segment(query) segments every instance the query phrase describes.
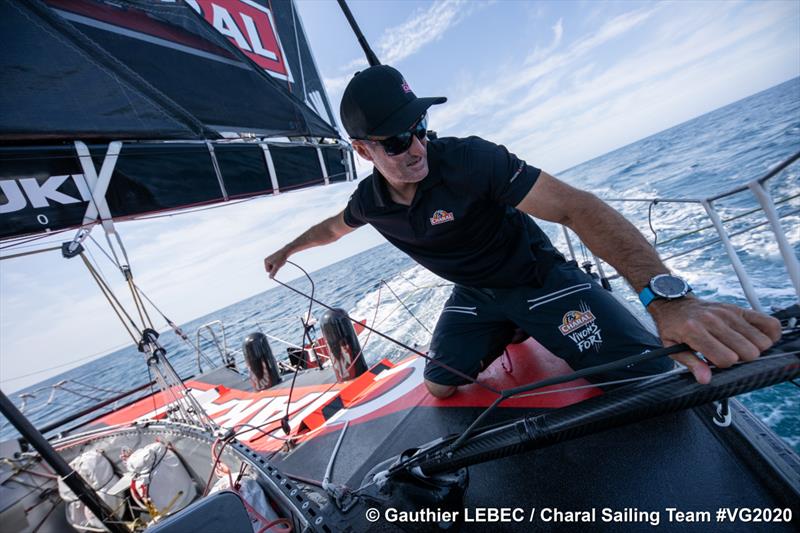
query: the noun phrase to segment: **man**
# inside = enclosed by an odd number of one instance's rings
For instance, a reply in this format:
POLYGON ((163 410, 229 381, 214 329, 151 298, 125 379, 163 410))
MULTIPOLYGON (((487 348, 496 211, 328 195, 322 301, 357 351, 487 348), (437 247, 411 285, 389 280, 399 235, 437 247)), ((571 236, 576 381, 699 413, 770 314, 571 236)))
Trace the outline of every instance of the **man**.
MULTIPOLYGON (((374 164, 374 173, 360 183, 344 211, 316 225, 264 261, 271 278, 294 252, 332 242, 367 222, 373 225, 384 237, 429 270, 456 284, 435 328, 428 355, 473 378, 504 350, 518 326, 576 369, 598 365, 661 346, 684 342, 720 368, 756 358, 780 338, 780 322, 768 316, 731 305, 707 302, 693 296, 687 283, 669 272, 645 238, 617 212, 591 194, 572 187, 531 166, 501 147, 479 138, 427 140, 426 111, 432 105, 444 103, 446 98, 417 98, 399 71, 381 64, 356 74, 344 92, 340 112, 357 154, 374 164), (636 290, 657 325, 662 342, 651 334, 612 296, 572 262, 567 262, 528 215, 569 226, 597 256, 611 264, 636 290)), ((425 384, 436 397, 445 398, 469 381, 443 367, 429 362, 425 371, 425 384)), ((611 379, 662 372, 673 364, 661 358, 597 377, 611 379)), ((699 383, 708 383, 711 376, 708 365, 689 351, 672 357, 687 366, 699 383)))

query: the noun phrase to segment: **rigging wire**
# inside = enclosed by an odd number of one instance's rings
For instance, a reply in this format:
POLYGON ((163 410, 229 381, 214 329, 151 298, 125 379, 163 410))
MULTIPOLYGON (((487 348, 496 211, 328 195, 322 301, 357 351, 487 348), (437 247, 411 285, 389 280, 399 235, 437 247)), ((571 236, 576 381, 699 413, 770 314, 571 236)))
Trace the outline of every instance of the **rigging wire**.
POLYGON ((120 268, 131 290, 142 324, 141 330, 123 307, 112 291, 89 262, 84 252, 79 254, 95 280, 131 337, 135 345, 139 347, 139 351, 146 352, 148 371, 151 364, 155 366, 156 380, 160 390, 164 392, 168 405, 179 412, 182 420, 187 423, 196 423, 207 430, 214 424, 194 398, 189 394, 182 379, 174 369, 165 356, 166 352, 156 341, 158 334, 152 326, 146 311, 142 311, 143 303, 138 297, 138 291, 132 280, 132 275, 129 267, 121 265, 117 257, 107 233, 106 235, 108 243, 114 257, 113 261, 99 244, 98 246, 113 263, 120 268), (123 313, 133 328, 134 334, 123 318, 123 313), (149 328, 147 321, 151 324, 149 328))
POLYGON ((74 359, 74 360, 35 371, 17 376, 9 378, 0 379, 0 383, 5 383, 14 381, 60 368, 72 365, 79 362, 98 357, 103 355, 107 355, 128 346, 127 342, 126 344, 115 347, 108 350, 103 350, 90 355, 74 359))
POLYGON ((432 335, 432 333, 414 314, 401 298, 397 294, 391 287, 385 279, 381 279, 380 282, 387 287, 390 291, 405 309, 416 321, 424 329, 430 334, 432 335))
POLYGON ((143 329, 146 328, 155 329, 152 321, 141 298, 140 291, 133 281, 133 274, 129 265, 122 265, 117 257, 108 235, 106 235, 110 250, 114 255, 113 259, 97 241, 89 234, 91 240, 103 253, 121 272, 130 290, 133 302, 138 314, 143 329))
POLYGON ((133 281, 133 274, 129 268, 124 270, 124 272, 131 295, 140 318, 142 324, 151 329, 155 329, 155 328, 145 307, 138 288, 133 281))
MULTIPOLYGON (((368 329, 383 338, 390 341, 404 349, 421 357, 433 364, 437 365, 454 374, 495 394, 500 395, 500 391, 489 385, 427 355, 367 325, 363 325, 364 329, 368 329)), ((293 287, 274 278, 275 282, 304 297, 309 298, 311 302, 316 303, 329 310, 334 310, 334 308, 293 287)), ((347 315, 347 319, 356 324, 357 320, 347 315)))
MULTIPOLYGON (((166 316, 161 310, 134 281, 133 285, 141 296, 151 305, 178 337, 191 347, 196 353, 204 358, 211 363, 207 356, 194 344, 182 330, 182 329, 166 316)), ((89 237, 111 263, 120 268, 121 268, 102 246, 90 235, 89 237)), ((153 326, 149 316, 148 315, 148 320, 151 324, 150 328, 155 329, 153 326)))
POLYGON ((138 327, 131 317, 127 313, 124 308, 108 286, 104 282, 99 275, 94 269, 84 253, 80 253, 79 255, 103 294, 115 312, 128 333, 132 339, 134 344, 138 344, 141 335, 137 336, 133 331, 139 332, 138 327), (123 313, 125 318, 122 317, 123 313))
POLYGON ((100 264, 96 259, 90 248, 87 246, 84 248, 89 255, 91 261, 98 271, 102 279, 108 284, 106 280, 107 280, 107 276, 103 270, 100 264))
MULTIPOLYGON (((44 233, 31 236, 29 235, 21 236, 17 238, 8 239, 4 242, 9 242, 9 244, 0 247, 0 251, 12 248, 16 246, 47 238, 57 234, 63 233, 76 228, 71 227, 57 230, 52 230, 44 233)), ((92 225, 92 224, 78 226, 80 229, 92 225)))
MULTIPOLYGON (((236 432, 234 436, 239 436, 252 430, 256 430, 268 437, 286 441, 293 440, 273 435, 274 429, 271 433, 261 429, 280 420, 283 427, 285 419, 288 426, 288 419, 293 415, 303 410, 323 396, 339 383, 335 381, 314 398, 305 404, 289 412, 291 401, 291 388, 287 403, 287 412, 284 417, 270 419, 257 426, 246 424, 237 425, 236 427, 245 426, 252 428, 245 431, 236 432)), ((364 348, 369 341, 372 331, 370 330, 365 341, 361 346, 361 350, 356 355, 353 360, 344 371, 345 374, 349 373, 358 361, 360 356, 363 354, 364 348)), ((373 324, 377 315, 380 299, 380 289, 379 287, 378 301, 373 319, 373 324)), ((318 430, 314 430, 304 434, 303 437, 307 437, 316 432, 318 430)), ((293 368, 296 376, 300 368, 298 366, 293 368)), ((356 402, 359 398, 355 398, 352 402, 356 402)), ((296 266, 301 267, 291 262, 287 262, 296 266)), ((301 268, 307 276, 309 275, 301 268)), ((304 338, 302 342, 305 342, 305 335, 304 338)))
MULTIPOLYGON (((233 427, 248 427, 251 429, 244 431, 237 431, 233 436, 237 437, 252 430, 258 431, 264 436, 275 439, 286 441, 293 440, 271 434, 279 428, 267 432, 263 428, 281 420, 281 418, 272 418, 256 426, 249 424, 240 424, 233 427)), ((339 383, 334 381, 323 391, 302 406, 298 407, 289 414, 289 417, 303 410, 324 396, 339 383)), ((349 373, 357 362, 368 342, 373 331, 369 329, 366 338, 359 352, 350 364, 345 370, 345 374, 349 373)), ((382 286, 380 283, 378 289, 377 301, 372 323, 375 324, 380 305, 382 286)), ((302 436, 306 438, 323 429, 323 426, 303 434, 302 436)), ((287 411, 288 411, 291 401, 287 401, 287 411)), ((295 375, 299 369, 299 366, 294 368, 295 375)), ((356 402, 360 398, 355 398, 352 402, 356 402)), ((272 338, 276 338, 270 335, 266 335, 272 338)), ((259 331, 261 327, 259 323, 259 331)), ((302 349, 306 348, 298 347, 302 349)))
POLYGON ((58 251, 62 249, 61 246, 55 246, 53 247, 37 249, 26 252, 17 253, 0 257, 0 260, 12 259, 22 257, 44 253, 52 251, 58 251))
MULTIPOLYGON (((382 285, 379 285, 376 304, 375 305, 375 311, 373 317, 372 324, 374 325, 376 324, 378 312, 380 307, 382 290, 382 285)), ((361 346, 361 352, 363 352, 367 345, 372 335, 372 331, 370 330, 367 335, 364 342, 361 346)))
POLYGON ((79 381, 74 379, 70 379, 71 382, 81 386, 101 392, 105 392, 113 394, 123 394, 125 391, 118 390, 99 387, 79 381))
POLYGON ((54 502, 50 508, 39 523, 31 530, 31 533, 37 533, 45 523, 46 523, 50 516, 59 505, 59 502, 54 502))
MULTIPOLYGON (((299 366, 298 364, 293 375, 288 395, 286 411, 285 415, 281 422, 283 428, 287 436, 290 432, 289 413, 290 404, 297 376, 299 372, 299 366)), ((299 269, 307 278, 311 285, 311 295, 309 298, 309 307, 306 316, 308 321, 312 315, 312 309, 314 301, 315 285, 312 278, 310 276, 304 269, 294 262, 287 260, 287 263, 292 265, 299 269)), ((309 329, 306 325, 306 321, 303 321, 303 334, 301 339, 300 346, 305 346, 308 338, 308 344, 312 344, 309 334, 309 329)))

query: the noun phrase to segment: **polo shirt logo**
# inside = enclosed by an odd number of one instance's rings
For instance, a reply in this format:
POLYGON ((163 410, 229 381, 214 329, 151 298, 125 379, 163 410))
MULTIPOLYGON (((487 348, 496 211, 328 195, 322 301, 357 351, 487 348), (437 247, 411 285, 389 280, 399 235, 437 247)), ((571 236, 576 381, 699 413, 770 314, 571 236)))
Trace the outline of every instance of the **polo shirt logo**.
POLYGON ((436 225, 444 223, 453 221, 454 217, 453 213, 442 210, 438 210, 433 213, 433 216, 429 219, 432 225, 436 225))

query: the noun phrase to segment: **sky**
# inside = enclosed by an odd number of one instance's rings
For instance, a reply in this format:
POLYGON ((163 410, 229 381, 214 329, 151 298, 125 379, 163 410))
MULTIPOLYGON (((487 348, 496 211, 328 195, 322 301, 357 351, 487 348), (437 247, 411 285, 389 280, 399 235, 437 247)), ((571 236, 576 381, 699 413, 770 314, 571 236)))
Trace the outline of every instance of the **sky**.
MULTIPOLYGON (((429 127, 443 136, 478 135, 506 146, 525 160, 553 174, 800 75, 800 1, 611 2, 591 1, 419 1, 349 0, 350 8, 381 61, 400 69, 417 96, 447 96, 449 102, 431 109, 429 127)), ((348 183, 289 193, 187 215, 117 224, 139 286, 171 319, 180 324, 276 286, 263 272, 263 258, 316 222, 341 211, 356 184, 348 183)), ((10 393, 131 343, 79 259, 63 260, 57 251, 0 262, 0 388, 10 393)), ((349 77, 367 63, 336 1, 297 0, 297 6, 335 111, 349 77)), ((367 226, 326 247, 303 252, 292 257, 310 272, 386 241, 367 226)), ((86 246, 119 296, 126 295, 122 279, 92 241, 86 246)), ((287 280, 298 275, 286 268, 278 277, 287 280)), ((96 228, 91 236, 104 244, 103 232, 96 228)), ((359 161, 359 175, 366 175, 371 168, 359 161)))

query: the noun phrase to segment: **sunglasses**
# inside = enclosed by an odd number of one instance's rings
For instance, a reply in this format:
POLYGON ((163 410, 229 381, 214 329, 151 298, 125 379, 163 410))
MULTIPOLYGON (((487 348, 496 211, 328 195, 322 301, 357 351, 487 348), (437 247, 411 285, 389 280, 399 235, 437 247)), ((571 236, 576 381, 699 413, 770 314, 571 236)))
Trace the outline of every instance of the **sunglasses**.
POLYGON ((402 154, 409 150, 413 142, 413 138, 416 137, 421 141, 427 136, 427 114, 425 114, 407 131, 394 136, 379 140, 367 139, 368 140, 380 144, 388 156, 394 156, 402 154))

